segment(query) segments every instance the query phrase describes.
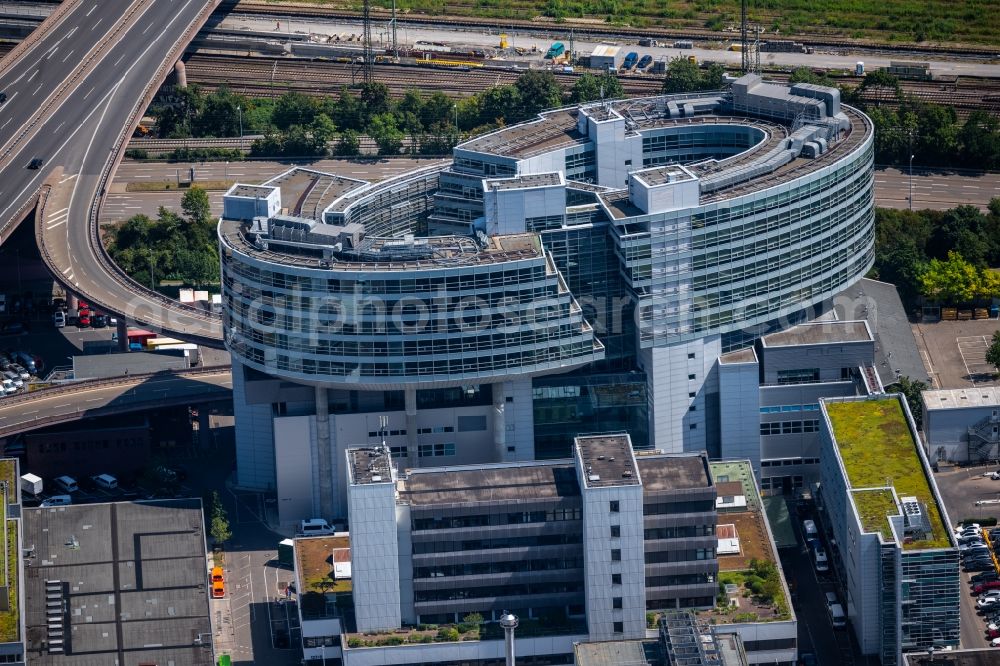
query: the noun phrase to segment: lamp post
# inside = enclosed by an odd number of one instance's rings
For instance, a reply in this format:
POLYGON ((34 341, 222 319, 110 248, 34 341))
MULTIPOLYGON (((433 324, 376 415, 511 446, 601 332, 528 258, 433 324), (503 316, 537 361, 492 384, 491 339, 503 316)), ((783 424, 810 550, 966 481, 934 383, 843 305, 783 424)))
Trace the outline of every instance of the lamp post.
POLYGON ((458 125, 457 120, 457 103, 453 103, 453 123, 456 129, 457 129, 458 125))
POLYGON ((244 148, 243 135, 242 112, 241 106, 237 106, 238 115, 239 119, 240 141, 240 148, 241 152, 244 148))
POLYGON ((915 155, 911 154, 909 161, 909 210, 913 210, 913 193, 912 166, 915 155))

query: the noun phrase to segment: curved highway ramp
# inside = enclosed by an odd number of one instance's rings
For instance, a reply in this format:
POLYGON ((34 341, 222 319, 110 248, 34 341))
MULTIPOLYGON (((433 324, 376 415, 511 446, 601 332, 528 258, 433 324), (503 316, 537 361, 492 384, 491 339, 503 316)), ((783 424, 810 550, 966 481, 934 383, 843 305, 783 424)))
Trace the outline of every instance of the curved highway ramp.
POLYGON ((52 425, 83 419, 145 410, 153 408, 230 399, 232 394, 232 376, 229 366, 175 372, 167 372, 108 379, 75 382, 7 398, 0 400, 0 437, 7 437, 52 425))
POLYGON ((106 187, 123 154, 132 129, 185 48, 218 4, 220 0, 66 0, 31 36, 0 61, 0 86, 9 96, 0 110, 0 207, 0 241, 6 238, 36 202, 45 184, 44 200, 36 213, 36 233, 44 261, 68 290, 125 319, 201 344, 221 346, 221 318, 167 299, 129 279, 107 259, 98 237, 97 220, 106 187))

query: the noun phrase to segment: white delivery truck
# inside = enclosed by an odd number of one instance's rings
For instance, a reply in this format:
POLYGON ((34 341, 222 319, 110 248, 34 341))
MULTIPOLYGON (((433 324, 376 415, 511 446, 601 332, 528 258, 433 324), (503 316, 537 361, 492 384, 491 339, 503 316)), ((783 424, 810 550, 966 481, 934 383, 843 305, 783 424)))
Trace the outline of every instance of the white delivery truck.
POLYGON ((20 482, 22 493, 26 493, 36 497, 41 494, 43 490, 43 479, 35 474, 27 473, 20 476, 20 482))

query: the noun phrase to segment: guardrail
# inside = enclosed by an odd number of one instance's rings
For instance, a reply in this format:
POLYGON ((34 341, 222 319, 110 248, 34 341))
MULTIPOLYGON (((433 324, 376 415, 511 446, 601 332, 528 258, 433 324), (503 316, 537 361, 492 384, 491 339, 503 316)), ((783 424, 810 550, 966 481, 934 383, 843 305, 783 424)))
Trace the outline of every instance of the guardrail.
POLYGON ((208 330, 194 337, 217 343, 221 338, 221 316, 174 300, 145 287, 130 277, 111 260, 100 240, 98 220, 104 203, 106 187, 123 156, 126 144, 131 137, 131 128, 135 126, 168 74, 167 68, 172 67, 177 57, 180 44, 186 45, 202 27, 221 0, 211 0, 201 11, 181 39, 175 42, 134 106, 111 151, 114 158, 107 163, 99 178, 96 198, 91 203, 88 223, 91 252, 109 273, 117 278, 119 284, 133 294, 157 303, 168 309, 173 309, 202 322, 210 327, 214 324, 220 324, 219 336, 212 335, 208 330))
POLYGON ((45 399, 67 393, 77 393, 84 390, 117 386, 139 385, 150 379, 159 379, 202 376, 220 374, 232 368, 228 365, 222 365, 182 370, 171 370, 154 373, 145 373, 119 377, 77 381, 70 384, 62 384, 12 396, 0 400, 0 409, 24 403, 29 403, 37 399, 45 399))

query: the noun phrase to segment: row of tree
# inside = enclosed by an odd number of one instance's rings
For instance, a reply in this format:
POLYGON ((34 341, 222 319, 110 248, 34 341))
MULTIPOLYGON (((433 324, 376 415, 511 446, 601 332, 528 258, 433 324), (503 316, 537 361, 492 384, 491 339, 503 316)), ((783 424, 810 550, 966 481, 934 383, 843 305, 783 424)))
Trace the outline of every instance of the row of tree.
POLYGON ((986 214, 973 206, 962 206, 944 211, 876 209, 875 261, 872 272, 873 277, 896 284, 904 303, 912 307, 920 296, 949 305, 972 304, 1000 294, 1000 275, 989 267, 1000 265, 1000 199, 992 199, 986 214))
POLYGON ((418 154, 446 154, 463 135, 478 133, 530 118, 542 110, 570 103, 621 97, 624 93, 618 78, 610 74, 598 75, 586 74, 578 78, 573 87, 565 91, 550 71, 528 70, 511 84, 494 86, 470 97, 455 100, 438 91, 425 95, 413 89, 394 100, 383 83, 364 84, 356 93, 345 87, 334 97, 315 97, 289 92, 276 99, 248 98, 224 88, 208 93, 195 86, 180 88, 153 105, 150 112, 157 117, 157 131, 160 138, 223 137, 258 134, 264 137, 253 144, 254 153, 270 155, 325 155, 331 142, 338 154, 351 155, 360 152, 360 134, 373 137, 381 154, 397 154, 405 147, 418 154))

